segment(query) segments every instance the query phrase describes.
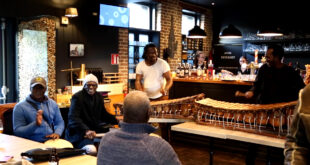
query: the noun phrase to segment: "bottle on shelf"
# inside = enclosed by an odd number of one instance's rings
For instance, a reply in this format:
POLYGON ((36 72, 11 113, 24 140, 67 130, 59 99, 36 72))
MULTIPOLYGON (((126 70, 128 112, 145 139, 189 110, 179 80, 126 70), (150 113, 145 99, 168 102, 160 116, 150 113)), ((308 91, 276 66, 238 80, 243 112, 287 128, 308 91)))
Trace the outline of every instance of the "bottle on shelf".
POLYGON ((191 64, 188 64, 188 76, 191 77, 192 75, 192 73, 191 64))
POLYGON ((179 63, 177 68, 176 69, 176 76, 179 77, 180 77, 181 63, 179 63))
POLYGON ((213 65, 212 60, 209 60, 208 69, 208 75, 209 79, 212 79, 213 75, 213 65))
POLYGON ((184 70, 185 68, 184 73, 185 78, 188 78, 189 76, 189 64, 187 63, 185 63, 185 67, 184 70))
POLYGON ((202 75, 205 80, 206 78, 208 75, 207 76, 208 73, 206 61, 203 62, 204 64, 203 63, 204 67, 202 69, 202 75))
POLYGON ((197 77, 197 70, 195 65, 193 65, 193 69, 191 70, 191 74, 193 77, 197 77))
POLYGON ((186 77, 185 76, 185 70, 184 63, 181 64, 181 65, 179 77, 182 78, 186 77))
POLYGON ((254 63, 256 66, 258 63, 258 49, 256 49, 254 54, 255 54, 254 58, 255 56, 254 63))
POLYGON ((200 66, 198 66, 197 71, 197 76, 199 79, 202 74, 202 70, 200 66))
POLYGON ((207 66, 206 61, 202 62, 205 63, 203 65, 205 66, 202 68, 204 73, 207 73, 207 66))
POLYGON ((50 153, 48 164, 51 165, 59 165, 59 158, 57 153, 56 148, 52 148, 51 155, 50 153))

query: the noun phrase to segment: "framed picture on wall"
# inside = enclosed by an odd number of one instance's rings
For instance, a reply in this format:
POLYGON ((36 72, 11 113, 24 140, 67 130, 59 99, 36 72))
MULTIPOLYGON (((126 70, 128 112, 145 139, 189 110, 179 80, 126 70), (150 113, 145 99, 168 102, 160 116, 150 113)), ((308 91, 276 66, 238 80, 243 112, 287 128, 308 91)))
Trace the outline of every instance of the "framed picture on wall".
POLYGON ((69 51, 70 55, 68 56, 73 57, 83 57, 85 53, 84 48, 84 44, 80 43, 70 43, 69 46, 69 51))

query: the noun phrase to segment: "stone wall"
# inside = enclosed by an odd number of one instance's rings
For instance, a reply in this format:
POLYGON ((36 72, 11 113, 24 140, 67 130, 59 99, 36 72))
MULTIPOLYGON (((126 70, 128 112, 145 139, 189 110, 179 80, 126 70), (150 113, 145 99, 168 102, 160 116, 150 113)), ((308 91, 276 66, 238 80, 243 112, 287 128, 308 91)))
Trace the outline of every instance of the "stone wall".
MULTIPOLYGON (((28 21, 23 21, 19 24, 18 29, 18 42, 20 43, 22 36, 22 30, 24 29, 42 31, 46 31, 47 33, 47 48, 48 70, 47 69, 48 77, 48 95, 50 98, 54 98, 54 94, 56 93, 56 74, 55 65, 56 60, 55 51, 56 53, 55 47, 56 27, 55 18, 43 17, 41 18, 35 19, 28 21)), ((30 78, 29 76, 29 84, 30 86, 30 81, 32 77, 30 78)), ((21 74, 29 74, 27 73, 18 73, 21 74)), ((24 87, 29 89, 29 85, 28 87, 24 87)))

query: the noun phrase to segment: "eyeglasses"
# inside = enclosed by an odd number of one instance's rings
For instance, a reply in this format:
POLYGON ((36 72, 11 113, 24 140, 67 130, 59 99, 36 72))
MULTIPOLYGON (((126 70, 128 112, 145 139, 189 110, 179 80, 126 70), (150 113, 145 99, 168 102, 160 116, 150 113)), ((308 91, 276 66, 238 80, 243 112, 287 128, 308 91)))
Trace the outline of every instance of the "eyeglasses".
POLYGON ((87 84, 85 85, 89 88, 92 87, 96 88, 97 86, 97 84, 87 84))

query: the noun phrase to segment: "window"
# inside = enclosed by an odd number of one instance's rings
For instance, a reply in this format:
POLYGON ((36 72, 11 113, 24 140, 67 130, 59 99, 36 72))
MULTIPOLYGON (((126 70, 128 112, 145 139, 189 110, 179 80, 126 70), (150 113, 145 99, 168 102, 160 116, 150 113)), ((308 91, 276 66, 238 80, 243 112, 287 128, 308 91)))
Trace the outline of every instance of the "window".
POLYGON ((195 25, 199 25, 202 30, 204 27, 203 22, 201 20, 202 15, 200 13, 192 12, 194 11, 184 10, 183 8, 182 13, 182 27, 181 31, 183 35, 188 35, 189 30, 191 30, 195 25))
POLYGON ((144 3, 142 4, 134 3, 130 3, 129 2, 128 7, 130 10, 130 16, 129 27, 132 28, 142 29, 149 30, 159 30, 158 25, 160 25, 160 22, 158 22, 160 15, 157 11, 157 5, 155 4, 148 4, 144 3))
POLYGON ((182 34, 184 35, 188 35, 188 31, 192 29, 194 27, 195 23, 195 17, 193 16, 183 14, 182 17, 182 34))

